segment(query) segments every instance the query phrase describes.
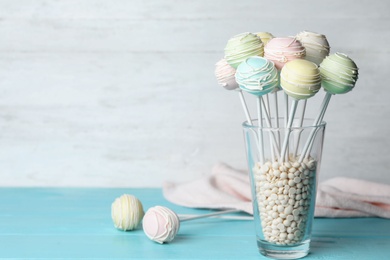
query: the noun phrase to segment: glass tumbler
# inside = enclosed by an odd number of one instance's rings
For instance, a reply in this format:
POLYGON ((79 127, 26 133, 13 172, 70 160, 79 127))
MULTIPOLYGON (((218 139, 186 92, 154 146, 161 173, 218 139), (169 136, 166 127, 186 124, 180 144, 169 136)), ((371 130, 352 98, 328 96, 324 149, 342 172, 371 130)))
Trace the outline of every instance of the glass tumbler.
MULTIPOLYGON (((312 225, 314 214, 317 185, 317 178, 320 167, 326 122, 322 122, 318 125, 313 126, 314 120, 297 118, 293 122, 292 127, 263 127, 267 122, 264 118, 262 124, 258 125, 258 120, 243 123, 247 157, 249 167, 257 245, 261 254, 271 258, 282 259, 295 259, 303 257, 309 253, 312 225)), ((284 118, 278 118, 278 123, 273 119, 273 125, 286 126, 284 118)))

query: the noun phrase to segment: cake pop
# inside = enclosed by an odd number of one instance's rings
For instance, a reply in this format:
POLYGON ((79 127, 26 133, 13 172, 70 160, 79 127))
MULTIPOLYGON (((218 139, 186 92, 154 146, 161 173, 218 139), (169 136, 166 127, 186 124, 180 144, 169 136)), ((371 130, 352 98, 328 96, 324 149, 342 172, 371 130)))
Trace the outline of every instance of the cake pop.
MULTIPOLYGON (((320 65, 320 74, 322 78, 322 85, 326 93, 326 94, 320 108, 320 111, 314 122, 314 125, 318 125, 322 121, 328 105, 330 101, 332 95, 339 94, 344 94, 349 92, 354 88, 358 78, 358 68, 355 62, 349 57, 345 54, 340 53, 336 53, 326 57, 320 65)), ((303 151, 299 159, 299 163, 303 161, 304 157, 308 157, 312 140, 314 137, 315 131, 313 130, 310 134, 308 139, 303 149, 303 151)))
POLYGON ((240 212, 240 210, 233 209, 221 211, 213 213, 189 217, 183 219, 179 219, 178 215, 173 211, 166 207, 160 206, 156 206, 147 210, 143 219, 143 228, 144 232, 149 239, 156 242, 161 244, 171 242, 175 237, 180 227, 180 222, 209 217, 225 214, 229 213, 240 212))
POLYGON ((301 32, 296 35, 296 39, 300 41, 301 43, 305 48, 306 52, 305 59, 312 62, 316 63, 318 66, 323 61, 325 57, 329 55, 330 47, 327 39, 325 35, 313 32, 308 31, 305 31, 301 32))
POLYGON ((303 45, 293 37, 277 37, 270 40, 264 48, 264 57, 274 62, 275 65, 278 70, 281 70, 286 63, 293 60, 305 57, 305 49, 303 45))
POLYGON ((176 213, 168 208, 160 206, 156 206, 147 210, 143 219, 143 228, 144 232, 148 238, 156 242, 161 243, 168 242, 172 241, 175 237, 180 227, 180 222, 179 218, 176 213))
POLYGON ((322 84, 326 92, 333 94, 343 94, 351 91, 354 87, 358 78, 358 69, 354 61, 346 55, 341 53, 336 53, 327 57, 320 65, 320 71, 322 78, 322 84))
MULTIPOLYGON (((278 85, 278 74, 276 69, 272 61, 269 61, 262 57, 255 56, 248 58, 239 65, 236 72, 236 80, 240 88, 245 91, 256 96, 257 96, 257 106, 258 118, 259 126, 262 127, 262 113, 263 115, 262 106, 262 102, 262 96, 267 94, 274 90, 278 85)), ((259 149, 263 149, 261 131, 259 131, 259 149)), ((266 121, 269 126, 271 125, 269 117, 264 110, 266 121)), ((260 152, 260 161, 263 162, 264 160, 262 151, 258 151, 260 152)), ((272 142, 276 147, 276 140, 272 142)))
POLYGON ((237 82, 240 88, 245 91, 254 95, 258 96, 262 96, 271 92, 274 88, 278 86, 278 75, 273 62, 269 61, 262 57, 255 56, 245 59, 238 67, 235 76, 237 82))
POLYGON ((315 95, 319 91, 321 82, 320 72, 318 67, 315 63, 302 59, 298 59, 287 63, 283 68, 280 74, 280 83, 282 88, 288 95, 296 100, 300 100, 307 99, 315 95))
POLYGON ((260 38, 254 34, 248 32, 246 33, 239 34, 228 40, 225 49, 225 58, 230 65, 234 68, 237 68, 239 64, 247 58, 253 56, 264 56, 264 46, 260 38))
MULTIPOLYGON (((305 54, 306 54, 304 46, 298 41, 293 37, 277 37, 270 40, 267 45, 264 49, 264 57, 274 62, 276 68, 280 71, 286 63, 293 60, 298 59, 304 58, 305 54)), ((285 109, 285 121, 286 127, 288 122, 288 104, 289 102, 287 93, 284 93, 285 109)))
POLYGON ((125 194, 117 198, 116 198, 111 207, 111 213, 112 219, 116 228, 122 230, 126 231, 135 229, 139 224, 144 216, 144 212, 142 204, 134 195, 125 194))
POLYGON ((321 79, 320 72, 317 65, 315 63, 305 60, 301 59, 297 59, 289 62, 284 66, 280 74, 280 84, 283 89, 289 96, 293 98, 292 104, 288 118, 288 122, 286 128, 286 134, 282 148, 281 156, 282 162, 285 158, 287 149, 290 131, 295 114, 297 106, 299 100, 305 100, 315 95, 319 90, 321 86, 321 79))
POLYGON ((263 42, 264 46, 273 38, 275 37, 270 33, 268 32, 259 32, 255 34, 259 37, 260 37, 261 41, 263 42))
POLYGON ((226 59, 222 59, 216 63, 215 66, 215 75, 219 84, 227 90, 236 90, 238 93, 245 115, 246 119, 249 124, 252 124, 252 120, 250 116, 248 108, 244 97, 242 92, 237 83, 235 77, 236 69, 231 66, 227 63, 226 59))
POLYGON ((236 81, 235 77, 236 69, 231 66, 227 63, 226 59, 220 59, 215 65, 215 74, 218 84, 223 87, 227 90, 234 90, 238 88, 239 87, 236 81))

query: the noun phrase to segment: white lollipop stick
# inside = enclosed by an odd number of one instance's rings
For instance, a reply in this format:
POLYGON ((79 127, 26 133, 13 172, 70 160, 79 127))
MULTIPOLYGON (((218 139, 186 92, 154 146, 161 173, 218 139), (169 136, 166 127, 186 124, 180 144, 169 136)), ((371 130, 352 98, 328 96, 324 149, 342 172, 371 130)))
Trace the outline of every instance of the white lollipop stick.
POLYGON ((259 147, 258 145, 259 150, 260 162, 262 166, 264 163, 264 155, 263 138, 263 134, 262 130, 263 126, 262 115, 262 108, 261 106, 262 98, 263 97, 259 96, 257 98, 257 107, 258 119, 258 123, 259 127, 258 129, 259 147))
MULTIPOLYGON (((307 101, 307 99, 306 98, 303 102, 302 110, 301 112, 301 116, 299 122, 299 127, 302 127, 305 113, 307 101)), ((298 133, 297 139, 295 144, 295 148, 293 154, 294 159, 297 154, 300 140, 302 129, 300 129, 298 133)))
POLYGON ((253 125, 252 120, 250 116, 248 108, 246 103, 245 100, 244 96, 241 90, 239 88, 238 92, 241 103, 242 106, 245 114, 246 119, 249 125, 253 125))
POLYGON ((192 220, 204 218, 212 217, 221 215, 231 213, 237 213, 242 211, 240 210, 235 209, 231 209, 229 210, 225 210, 213 213, 200 215, 192 216, 190 217, 180 218, 180 222, 182 222, 192 220))
MULTIPOLYGON (((317 126, 321 123, 327 108, 332 95, 333 94, 331 94, 327 92, 321 105, 320 113, 319 113, 314 122, 313 126, 317 126)), ((305 157, 308 157, 311 149, 313 139, 315 135, 317 129, 313 128, 310 133, 308 138, 303 149, 300 157, 298 161, 301 163, 305 157)))
MULTIPOLYGON (((273 147, 275 148, 273 149, 271 148, 271 152, 272 160, 273 162, 275 160, 274 151, 275 150, 276 153, 278 158, 280 158, 280 151, 277 145, 277 142, 273 131, 270 131, 270 139, 271 147, 273 147)), ((264 116, 267 127, 271 128, 272 126, 270 118, 266 110, 265 106, 264 101, 262 102, 263 108, 264 116)))
MULTIPOLYGON (((278 95, 276 90, 275 92, 273 92, 274 101, 275 117, 275 127, 278 128, 279 128, 279 120, 278 103, 278 95)), ((280 151, 280 133, 278 130, 277 136, 278 146, 280 151)))
POLYGON ((268 94, 264 97, 266 97, 265 102, 266 111, 269 116, 270 117, 271 117, 270 104, 269 100, 269 96, 268 94))
POLYGON ((288 120, 288 113, 289 115, 288 107, 289 103, 288 98, 288 93, 287 95, 284 91, 285 108, 285 125, 287 128, 288 120))
MULTIPOLYGON (((284 122, 285 127, 287 127, 288 121, 288 116, 289 112, 288 108, 289 104, 289 97, 287 93, 285 92, 283 92, 284 94, 285 109, 285 113, 284 122)), ((288 148, 287 146, 287 153, 289 153, 288 148)))
POLYGON ((282 148, 281 157, 281 162, 282 162, 286 159, 288 162, 288 155, 286 156, 286 151, 288 146, 289 137, 291 130, 291 128, 295 114, 298 102, 298 100, 294 99, 293 98, 292 106, 291 106, 289 118, 286 129, 284 130, 286 131, 284 141, 282 148))

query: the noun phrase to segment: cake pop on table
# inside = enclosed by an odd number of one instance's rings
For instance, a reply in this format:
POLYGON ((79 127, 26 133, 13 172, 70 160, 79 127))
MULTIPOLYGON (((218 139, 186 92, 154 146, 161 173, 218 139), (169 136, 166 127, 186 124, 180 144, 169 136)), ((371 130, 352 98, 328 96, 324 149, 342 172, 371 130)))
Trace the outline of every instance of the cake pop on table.
POLYGON ((162 244, 171 242, 175 237, 179 230, 181 221, 182 222, 202 218, 212 217, 225 214, 230 213, 240 212, 240 210, 232 209, 224 210, 213 213, 194 216, 180 219, 178 215, 172 210, 166 207, 162 206, 156 206, 147 210, 143 219, 142 223, 144 232, 149 239, 158 243, 162 244))
POLYGON ((144 215, 144 212, 142 204, 135 196, 127 194, 123 194, 123 195, 115 199, 111 206, 111 214, 114 225, 117 229, 127 231, 135 229, 140 223, 144 215))
POLYGON ((175 237, 180 227, 180 222, 179 218, 175 212, 166 207, 159 206, 155 206, 147 210, 147 211, 143 219, 143 228, 144 232, 148 238, 156 242, 161 243, 168 242, 172 241, 175 237))

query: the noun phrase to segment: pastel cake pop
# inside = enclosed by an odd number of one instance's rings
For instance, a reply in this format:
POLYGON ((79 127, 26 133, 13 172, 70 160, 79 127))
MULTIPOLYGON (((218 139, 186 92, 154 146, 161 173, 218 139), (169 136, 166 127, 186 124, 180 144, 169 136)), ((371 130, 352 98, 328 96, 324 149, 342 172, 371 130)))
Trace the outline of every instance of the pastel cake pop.
MULTIPOLYGON (((264 103, 262 101, 262 96, 267 94, 271 92, 279 85, 278 76, 278 72, 275 67, 272 61, 270 61, 262 57, 254 56, 249 58, 248 58, 239 65, 236 72, 236 80, 240 88, 245 91, 256 96, 257 96, 257 106, 258 122, 260 127, 262 127, 262 119, 263 111, 262 104, 264 107, 264 103)), ((264 112, 267 125, 270 127, 271 123, 268 115, 265 109, 264 112)), ((261 132, 259 132, 259 149, 262 149, 262 145, 263 141, 262 139, 261 132)), ((260 162, 264 161, 263 155, 263 151, 261 150, 259 154, 260 156, 260 162)), ((276 140, 272 139, 272 144, 276 147, 276 140)), ((278 148, 275 148, 278 154, 278 148)))
POLYGON ((320 65, 320 71, 322 78, 322 84, 325 90, 326 91, 332 94, 343 94, 351 91, 354 87, 358 78, 358 69, 356 63, 350 58, 346 55, 341 53, 336 53, 327 57, 320 65))
POLYGON ((144 232, 148 238, 154 241, 162 244, 163 243, 172 241, 175 237, 180 227, 180 222, 179 218, 176 213, 168 208, 160 206, 156 206, 147 210, 143 219, 143 228, 144 232))
POLYGON ((228 90, 233 90, 238 88, 239 87, 236 81, 235 77, 236 69, 231 66, 227 63, 226 59, 222 59, 216 63, 215 68, 215 75, 217 79, 218 84, 228 90))
POLYGON ((261 41, 263 42, 264 46, 273 38, 275 37, 270 33, 268 32, 259 32, 255 34, 259 37, 260 37, 261 41))
POLYGON ((293 60, 303 58, 305 55, 305 49, 303 45, 293 37, 277 37, 270 40, 264 48, 264 57, 274 62, 275 65, 278 70, 281 70, 286 63, 293 60))
MULTIPOLYGON (((297 106, 299 100, 305 100, 315 95, 319 90, 321 86, 321 79, 320 72, 317 65, 315 63, 305 60, 301 59, 297 59, 286 63, 286 64, 281 71, 280 76, 280 82, 281 86, 287 95, 293 98, 292 104, 286 127, 287 129, 291 128, 294 118, 297 106)), ((282 161, 289 158, 285 158, 288 146, 289 137, 290 131, 286 131, 284 142, 282 147, 281 158, 282 161)))
POLYGON ((156 242, 163 244, 164 243, 171 242, 175 237, 180 227, 180 222, 188 221, 203 218, 211 217, 225 214, 230 213, 240 212, 242 210, 233 209, 229 209, 208 214, 187 217, 183 219, 179 219, 178 215, 172 210, 166 207, 160 206, 156 206, 147 210, 143 219, 143 228, 144 232, 149 239, 156 242))
MULTIPOLYGON (((321 105, 319 114, 317 116, 314 122, 314 125, 319 125, 322 121, 324 116, 332 95, 338 94, 342 94, 346 93, 350 91, 354 88, 358 78, 358 68, 355 62, 350 58, 346 55, 341 53, 336 53, 326 57, 320 65, 320 74, 322 78, 322 85, 326 92, 326 94, 321 105)), ((303 149, 299 162, 301 162, 310 155, 311 143, 315 133, 316 132, 312 131, 303 149)))
POLYGON ((306 51, 305 59, 313 62, 317 64, 318 66, 323 61, 325 57, 329 55, 330 49, 330 47, 327 39, 325 35, 313 32, 308 31, 304 31, 302 32, 301 32, 296 35, 296 39, 300 41, 303 46, 305 47, 306 51))
POLYGON ((236 80, 238 84, 241 89, 254 95, 261 96, 269 93, 274 90, 274 88, 278 86, 278 74, 273 62, 270 61, 262 57, 254 56, 249 58, 248 58, 239 65, 235 74, 236 80))
POLYGON ((289 62, 285 65, 281 71, 280 76, 280 82, 281 86, 286 93, 291 97, 298 100, 305 99, 309 98, 315 95, 319 90, 321 86, 321 79, 320 72, 318 67, 315 63, 305 60, 301 59, 297 59, 289 62))
POLYGON ((111 214, 114 225, 117 229, 124 230, 126 231, 135 229, 139 224, 144 216, 144 212, 142 204, 134 195, 125 194, 117 198, 116 198, 111 207, 111 214))
POLYGON ((237 68, 239 64, 247 58, 253 56, 264 56, 264 46, 260 38, 252 33, 247 32, 247 33, 238 34, 230 39, 228 41, 225 48, 225 58, 230 65, 234 68, 237 68))
POLYGON ((219 84, 227 90, 237 90, 240 100, 242 106, 245 114, 246 119, 248 123, 251 123, 252 121, 244 96, 236 81, 235 77, 236 69, 231 66, 227 63, 226 59, 221 59, 221 60, 217 62, 215 66, 215 75, 219 84))

